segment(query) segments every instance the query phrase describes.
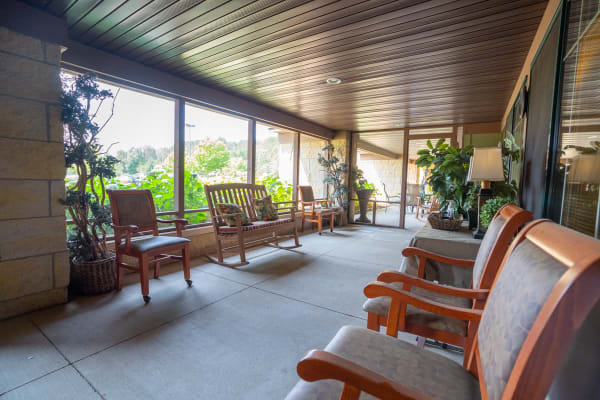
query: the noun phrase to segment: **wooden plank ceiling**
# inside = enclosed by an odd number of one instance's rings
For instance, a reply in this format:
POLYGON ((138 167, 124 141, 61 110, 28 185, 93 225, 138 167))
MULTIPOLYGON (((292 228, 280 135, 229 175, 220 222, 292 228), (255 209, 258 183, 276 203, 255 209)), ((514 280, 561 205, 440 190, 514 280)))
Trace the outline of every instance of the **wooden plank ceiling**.
POLYGON ((538 0, 367 0, 231 0, 112 0, 24 0, 66 20, 71 38, 86 44, 197 82, 222 89, 294 114, 330 128, 359 131, 402 127, 483 122, 500 120, 547 2, 538 0), (343 83, 334 86, 326 84, 326 78, 339 77, 343 83))

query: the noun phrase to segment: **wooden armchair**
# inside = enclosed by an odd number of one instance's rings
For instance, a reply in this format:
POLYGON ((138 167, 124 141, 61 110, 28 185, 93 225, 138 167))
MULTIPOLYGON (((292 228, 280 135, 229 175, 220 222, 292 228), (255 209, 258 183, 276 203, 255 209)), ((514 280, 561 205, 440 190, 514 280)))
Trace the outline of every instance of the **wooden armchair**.
POLYGON ((304 225, 305 221, 311 222, 314 227, 315 222, 318 227, 318 232, 320 236, 322 233, 322 225, 323 219, 329 219, 330 231, 333 232, 335 216, 340 213, 340 210, 334 207, 331 200, 315 200, 313 190, 311 186, 298 186, 299 202, 301 207, 302 217, 301 232, 304 232, 304 225))
POLYGON ((184 276, 188 286, 192 285, 190 274, 189 240, 182 237, 182 229, 188 222, 184 219, 163 220, 157 218, 153 199, 150 190, 107 190, 112 210, 112 218, 115 237, 116 260, 118 281, 118 289, 122 289, 123 277, 123 268, 139 272, 143 298, 146 303, 150 302, 149 289, 149 265, 154 263, 154 279, 158 278, 160 273, 160 262, 167 259, 177 259, 183 261, 184 276), (159 236, 157 223, 175 223, 177 236, 159 236), (122 261, 124 255, 138 258, 138 266, 130 265, 122 261), (152 236, 132 239, 132 234, 147 231, 152 231, 152 236), (182 256, 167 254, 174 251, 182 251, 182 256))
POLYGON ((440 210, 440 203, 437 196, 433 195, 428 203, 425 203, 420 196, 417 199, 417 203, 416 218, 420 220, 420 217, 436 212, 440 210))
POLYGON ((455 311, 435 313, 397 301, 390 295, 389 288, 398 289, 410 292, 418 296, 456 308, 478 310, 482 309, 493 281, 498 273, 502 261, 518 229, 533 219, 532 213, 509 203, 497 211, 482 242, 475 260, 455 259, 412 247, 406 248, 401 253, 405 256, 419 256, 418 277, 397 271, 385 271, 378 276, 376 283, 371 283, 364 289, 369 299, 363 304, 363 310, 368 313, 367 327, 378 332, 381 326, 387 326, 386 334, 396 337, 398 331, 403 331, 465 348, 467 354, 477 326, 467 320, 456 318, 455 311), (438 284, 424 279, 426 261, 432 259, 449 264, 473 268, 473 280, 472 289, 457 288, 438 284))
MULTIPOLYGON (((442 356, 389 336, 354 326, 343 327, 324 350, 310 350, 298 364, 297 372, 304 381, 300 381, 287 396, 287 400, 312 399, 334 399, 357 400, 363 391, 380 399, 430 399, 455 400, 467 399, 514 400, 541 400, 545 398, 579 328, 600 299, 600 241, 573 231, 549 221, 539 220, 526 226, 512 243, 503 262, 484 311, 457 308, 426 299, 411 292, 389 288, 389 294, 400 302, 426 309, 432 313, 451 312, 458 318, 479 324, 465 368, 442 356)), ((388 284, 380 282, 382 288, 388 284)))

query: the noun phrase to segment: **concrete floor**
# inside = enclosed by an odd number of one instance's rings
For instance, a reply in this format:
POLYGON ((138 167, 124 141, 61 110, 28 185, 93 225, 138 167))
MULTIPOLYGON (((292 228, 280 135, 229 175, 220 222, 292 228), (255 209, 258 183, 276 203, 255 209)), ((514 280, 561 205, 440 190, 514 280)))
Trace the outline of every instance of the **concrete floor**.
MULTIPOLYGON (((401 261, 400 250, 407 244, 418 225, 409 230, 403 230, 354 225, 319 236, 313 233, 300 237, 303 247, 290 251, 261 248, 250 253, 250 265, 236 270, 194 259, 192 273, 194 286, 188 289, 181 272, 173 266, 165 266, 161 278, 150 282, 152 301, 147 305, 143 304, 136 276, 128 277, 136 282, 117 292, 101 296, 77 298, 67 304, 0 322, 0 400, 33 399, 170 399, 282 399, 297 381, 296 364, 306 351, 313 348, 323 348, 342 325, 366 326, 366 316, 361 307, 364 300, 363 287, 385 269, 397 269, 401 261)), ((461 357, 449 352, 442 352, 460 363, 461 357)), ((414 336, 403 334, 400 338, 414 343, 414 336)))

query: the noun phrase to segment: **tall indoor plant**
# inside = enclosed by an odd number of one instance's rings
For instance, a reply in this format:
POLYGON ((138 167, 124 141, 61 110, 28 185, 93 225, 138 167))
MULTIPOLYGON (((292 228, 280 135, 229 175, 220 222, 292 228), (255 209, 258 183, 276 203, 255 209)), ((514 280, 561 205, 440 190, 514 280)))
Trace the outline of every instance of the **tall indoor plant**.
POLYGON ((348 186, 344 183, 345 177, 348 172, 348 165, 340 160, 334 153, 334 146, 329 144, 321 150, 325 153, 330 154, 329 158, 324 157, 320 152, 318 156, 318 162, 325 170, 325 177, 323 182, 330 185, 331 195, 331 199, 337 207, 344 208, 344 197, 348 192, 348 186))
POLYGON ((106 242, 106 229, 111 221, 110 207, 106 204, 105 179, 115 178, 115 164, 119 161, 114 157, 110 156, 98 140, 98 136, 112 116, 114 109, 114 96, 109 90, 101 90, 93 74, 83 74, 70 81, 64 83, 61 97, 62 109, 62 121, 64 126, 65 156, 66 167, 75 170, 78 179, 66 189, 66 196, 63 202, 73 223, 68 236, 68 246, 71 256, 71 286, 78 291, 88 295, 112 290, 116 285, 114 262, 114 255, 108 250, 106 242), (100 126, 95 119, 105 99, 112 99, 111 116, 100 126))

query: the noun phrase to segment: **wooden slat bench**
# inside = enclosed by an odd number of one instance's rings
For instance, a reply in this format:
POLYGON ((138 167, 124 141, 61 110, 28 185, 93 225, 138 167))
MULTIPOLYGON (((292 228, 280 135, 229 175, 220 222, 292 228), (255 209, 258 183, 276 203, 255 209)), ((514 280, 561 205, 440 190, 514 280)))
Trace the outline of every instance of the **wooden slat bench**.
POLYGON ((284 208, 278 208, 278 211, 289 210, 291 215, 282 217, 274 221, 258 221, 254 200, 269 196, 264 185, 258 185, 238 183, 230 183, 204 186, 215 236, 217 249, 217 259, 208 255, 209 260, 220 265, 231 267, 237 267, 249 264, 246 260, 245 250, 250 247, 261 245, 267 245, 283 249, 290 249, 300 247, 295 219, 296 205, 284 208), (237 226, 231 227, 226 224, 222 216, 218 214, 215 206, 219 203, 233 203, 241 207, 253 225, 241 226, 241 216, 236 217, 237 226), (236 249, 240 252, 240 263, 230 263, 224 262, 223 252, 236 249), (294 238, 295 246, 280 246, 279 241, 294 238))

